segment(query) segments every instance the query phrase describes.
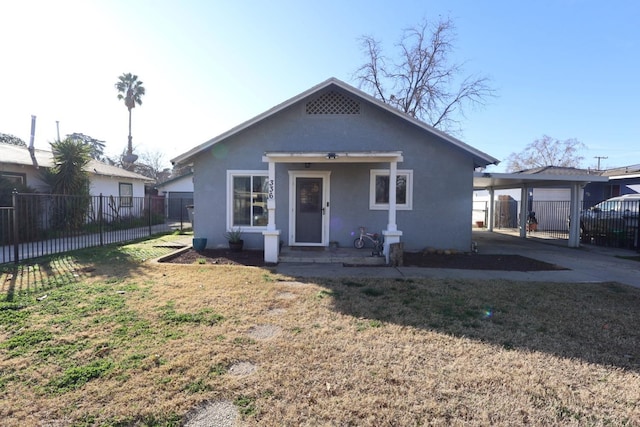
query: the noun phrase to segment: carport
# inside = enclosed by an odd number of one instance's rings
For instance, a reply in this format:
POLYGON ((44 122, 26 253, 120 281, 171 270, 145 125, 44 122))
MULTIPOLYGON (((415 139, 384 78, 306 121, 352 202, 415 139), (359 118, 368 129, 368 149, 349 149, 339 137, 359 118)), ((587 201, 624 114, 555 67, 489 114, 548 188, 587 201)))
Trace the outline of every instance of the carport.
MULTIPOLYGON (((494 196, 495 190, 520 189, 521 199, 521 212, 523 203, 528 199, 528 189, 533 188, 551 187, 558 188, 570 188, 571 199, 570 204, 570 217, 579 218, 582 200, 582 190, 587 183, 594 182, 608 182, 608 177, 596 175, 584 174, 569 175, 547 174, 543 173, 537 174, 507 173, 475 172, 473 182, 474 190, 488 190, 490 201, 489 200, 488 230, 493 232, 494 222, 494 216, 493 212, 495 204, 494 196)), ((569 232, 568 247, 579 247, 580 237, 579 221, 571 221, 569 232)), ((520 213, 519 220, 520 237, 526 238, 526 224, 527 216, 520 213)))

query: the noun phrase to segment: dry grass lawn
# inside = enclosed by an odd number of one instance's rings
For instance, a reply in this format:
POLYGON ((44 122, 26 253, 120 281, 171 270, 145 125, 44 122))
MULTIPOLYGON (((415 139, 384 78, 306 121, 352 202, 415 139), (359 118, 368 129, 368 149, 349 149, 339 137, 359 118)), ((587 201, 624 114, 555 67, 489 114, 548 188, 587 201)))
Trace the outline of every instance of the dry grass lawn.
POLYGON ((441 280, 408 280, 348 279, 319 281, 280 276, 265 268, 229 266, 155 264, 141 260, 156 255, 147 243, 118 248, 96 249, 3 272, 0 284, 0 418, 2 426, 117 426, 134 425, 161 426, 182 425, 196 409, 209 402, 232 402, 238 414, 237 426, 297 426, 546 425, 640 425, 640 290, 616 284, 560 284, 441 280))

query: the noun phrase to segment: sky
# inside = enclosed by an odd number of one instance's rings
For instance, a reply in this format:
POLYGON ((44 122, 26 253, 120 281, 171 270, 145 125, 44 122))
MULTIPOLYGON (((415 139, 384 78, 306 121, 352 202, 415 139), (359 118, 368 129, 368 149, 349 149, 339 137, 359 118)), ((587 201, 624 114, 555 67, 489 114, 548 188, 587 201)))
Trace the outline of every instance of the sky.
POLYGON ((47 149, 56 137, 78 132, 106 142, 106 154, 116 156, 127 148, 128 112, 114 86, 120 74, 135 73, 147 89, 141 105, 133 110, 132 127, 134 152, 161 153, 168 167, 169 160, 333 76, 356 87, 355 71, 367 60, 358 41, 367 34, 382 42, 383 53, 392 58, 403 30, 417 25, 422 20, 452 19, 456 27, 455 49, 450 61, 464 64, 464 75, 488 76, 496 94, 483 107, 467 110, 458 138, 504 162, 490 170, 503 172, 509 154, 523 151, 527 145, 546 134, 558 140, 576 138, 588 147, 581 152, 584 167, 596 167, 599 156, 602 169, 640 163, 640 3, 635 0, 592 1, 588 0, 491 1, 463 0, 326 0, 315 2, 301 0, 245 1, 193 0, 38 0, 0 0, 0 130, 29 142, 32 115, 36 116, 35 147, 47 149))

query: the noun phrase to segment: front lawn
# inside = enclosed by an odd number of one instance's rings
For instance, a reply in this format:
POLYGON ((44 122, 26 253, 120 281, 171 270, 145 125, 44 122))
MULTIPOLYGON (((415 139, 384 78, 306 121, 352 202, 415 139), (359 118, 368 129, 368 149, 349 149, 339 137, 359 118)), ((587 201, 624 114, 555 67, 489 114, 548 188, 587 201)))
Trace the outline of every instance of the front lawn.
POLYGON ((307 280, 278 275, 266 268, 231 266, 154 264, 147 259, 162 252, 150 241, 119 247, 97 248, 4 270, 0 279, 0 417, 3 425, 114 425, 178 426, 209 411, 225 411, 241 425, 485 425, 637 425, 640 415, 640 290, 616 284, 567 284, 521 283, 502 281, 341 279, 307 280))

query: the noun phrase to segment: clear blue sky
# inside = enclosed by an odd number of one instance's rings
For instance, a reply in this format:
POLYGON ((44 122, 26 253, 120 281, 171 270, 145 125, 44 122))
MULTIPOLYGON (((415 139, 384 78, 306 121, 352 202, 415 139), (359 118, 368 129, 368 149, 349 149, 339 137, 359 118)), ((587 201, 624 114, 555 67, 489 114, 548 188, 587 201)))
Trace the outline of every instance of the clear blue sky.
POLYGON ((120 154, 127 144, 127 111, 113 86, 119 75, 128 71, 138 75, 148 91, 141 106, 133 111, 133 142, 137 152, 161 151, 168 160, 332 76, 357 86, 352 74, 365 60, 357 39, 366 34, 381 40, 389 56, 403 29, 417 24, 424 17, 435 20, 440 16, 451 17, 457 28, 455 62, 465 62, 465 73, 490 76, 498 96, 480 110, 469 111, 463 125, 462 140, 502 160, 545 134, 561 140, 575 137, 589 147, 583 153, 585 167, 596 165, 595 156, 606 156, 603 168, 640 163, 640 2, 633 0, 591 1, 571 0, 513 1, 440 0, 406 1, 347 0, 303 1, 169 1, 147 0, 23 1, 0 0, 0 132, 11 133, 28 142, 32 115, 37 115, 36 146, 46 148, 56 137, 56 120, 62 136, 78 131, 107 142, 107 154, 120 154))

